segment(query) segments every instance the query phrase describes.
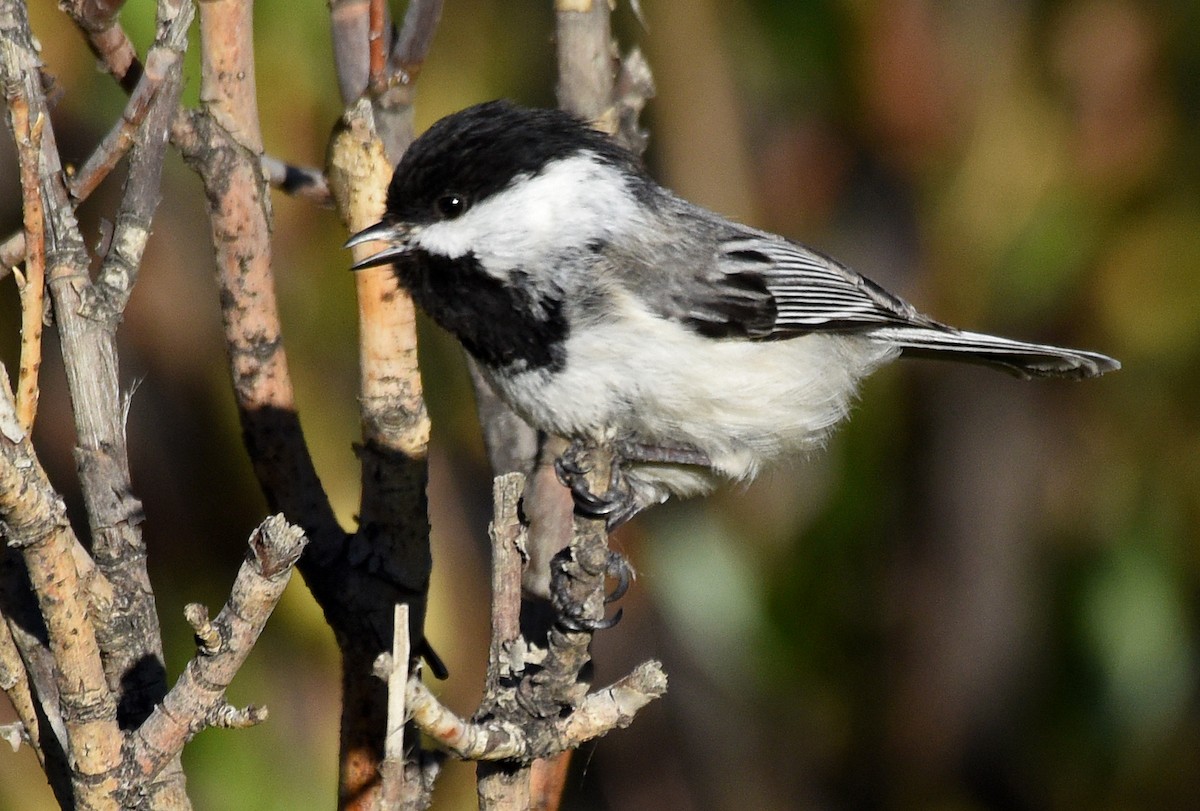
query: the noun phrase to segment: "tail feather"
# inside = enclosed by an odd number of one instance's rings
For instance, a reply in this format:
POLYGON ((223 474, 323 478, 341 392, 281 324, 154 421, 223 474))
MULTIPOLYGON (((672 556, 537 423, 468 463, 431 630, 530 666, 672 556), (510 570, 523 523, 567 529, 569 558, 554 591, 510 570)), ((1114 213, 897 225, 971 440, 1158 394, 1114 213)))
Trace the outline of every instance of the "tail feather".
POLYGON ((873 329, 870 336, 900 346, 906 355, 979 363, 1001 369, 1022 378, 1039 377, 1092 378, 1120 368, 1120 363, 1114 359, 1099 353, 1025 342, 980 333, 915 326, 896 326, 873 329))

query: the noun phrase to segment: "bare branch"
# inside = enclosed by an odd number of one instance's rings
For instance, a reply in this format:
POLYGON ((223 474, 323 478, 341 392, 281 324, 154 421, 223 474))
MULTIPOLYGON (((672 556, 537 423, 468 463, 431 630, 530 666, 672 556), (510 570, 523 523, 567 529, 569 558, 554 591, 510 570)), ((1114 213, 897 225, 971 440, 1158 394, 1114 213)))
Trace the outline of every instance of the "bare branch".
MULTIPOLYGON (((666 681, 658 662, 647 662, 613 686, 590 694, 581 674, 590 661, 589 646, 592 634, 585 629, 603 618, 605 572, 609 569, 603 522, 580 519, 576 529, 579 536, 557 562, 554 592, 561 615, 573 619, 576 630, 556 627, 550 631, 547 650, 536 647, 520 636, 521 577, 525 536, 518 507, 525 488, 523 475, 515 473, 499 477, 494 482, 494 516, 490 531, 493 551, 492 638, 485 694, 472 720, 464 720, 444 706, 416 679, 409 680, 407 702, 414 722, 425 733, 458 758, 478 761, 478 795, 482 811, 531 807, 530 762, 554 757, 614 728, 628 724, 639 709, 665 691, 666 681)), ((599 463, 592 476, 607 477, 607 468, 599 463)), ((566 767, 560 758, 555 766, 566 767)))
POLYGON ((131 92, 141 78, 142 68, 132 44, 119 22, 119 14, 125 0, 67 0, 59 6, 68 13, 87 38, 90 47, 105 68, 127 92, 131 92))
POLYGON ((23 430, 30 431, 35 418, 39 396, 38 378, 41 362, 41 345, 44 301, 45 251, 45 213, 40 191, 41 135, 47 119, 41 115, 31 122, 29 103, 19 92, 10 92, 6 89, 8 120, 17 149, 24 218, 24 233, 27 250, 25 258, 25 273, 17 276, 22 314, 20 362, 16 396, 17 418, 23 430))
MULTIPOLYGON (((250 537, 248 553, 237 575, 228 601, 212 624, 202 619, 205 640, 162 702, 133 734, 130 745, 132 771, 124 776, 126 790, 131 790, 154 775, 181 751, 185 743, 205 726, 245 726, 265 719, 265 709, 234 710, 224 700, 226 690, 252 649, 289 581, 291 573, 307 542, 302 530, 288 523, 282 515, 274 515, 263 521, 250 537)), ((193 608, 189 613, 189 620, 198 618, 193 608)))
POLYGON ((526 723, 497 719, 473 722, 464 721, 446 707, 419 681, 410 679, 407 699, 413 719, 420 729, 457 757, 464 760, 528 762, 536 758, 548 758, 630 724, 638 711, 651 701, 665 694, 667 682, 659 662, 651 661, 640 665, 627 676, 610 686, 585 696, 574 711, 563 718, 534 719, 526 723))
MULTIPOLYGON (((71 770, 67 760, 67 730, 61 714, 55 663, 47 641, 44 621, 30 583, 26 566, 18 551, 9 547, 0 550, 0 604, 4 628, 19 654, 19 663, 27 681, 36 721, 34 726, 26 726, 27 736, 43 762, 48 781, 61 805, 69 802, 72 795, 71 770)), ((6 381, 0 381, 0 388, 7 392, 6 381)), ((20 708, 19 698, 13 698, 14 707, 20 708)), ((28 713, 20 712, 18 716, 25 720, 28 713)))
MULTIPOLYGON (((115 697, 108 687, 96 637, 79 583, 71 549, 77 542, 66 519, 65 508, 52 489, 26 435, 13 436, 11 431, 0 433, 0 515, 8 544, 20 550, 45 624, 66 735, 66 746, 71 765, 72 790, 78 809, 116 809, 114 797, 121 758, 121 735, 116 721, 117 709, 115 697)), ((0 1, 0 58, 7 87, 13 68, 12 31, 2 25, 16 16, 0 1)), ((11 398, 0 393, 0 424, 17 424, 11 398)))
POLYGON ((42 730, 36 704, 26 669, 4 614, 0 611, 0 687, 8 697, 24 730, 24 737, 34 750, 43 769, 46 770, 46 756, 41 743, 42 730))
MULTIPOLYGON (((368 89, 371 51, 367 45, 370 31, 370 0, 329 0, 335 66, 343 105, 349 105, 360 98, 368 89)), ((384 27, 384 31, 390 31, 390 14, 385 6, 384 11, 389 22, 384 27)))
MULTIPOLYGON (((97 290, 90 282, 87 257, 63 180, 52 132, 48 127, 43 138, 42 192, 51 221, 47 229, 48 282, 54 303, 78 437, 76 459, 92 534, 95 562, 112 588, 113 599, 93 614, 109 689, 117 696, 120 715, 127 724, 139 722, 166 690, 158 620, 145 563, 144 546, 139 528, 143 509, 132 493, 124 427, 125 402, 119 387, 115 332, 119 318, 97 306, 97 290)), ((119 220, 120 234, 106 263, 109 287, 119 272, 131 283, 157 200, 166 125, 178 94, 180 55, 191 10, 179 0, 160 0, 154 62, 167 71, 151 104, 152 127, 141 130, 119 220)))
POLYGON ((319 169, 295 166, 268 155, 263 155, 261 159, 263 169, 271 186, 289 195, 308 200, 322 207, 333 207, 333 202, 325 176, 319 169))
POLYGON ((235 393, 246 441, 256 473, 270 505, 304 527, 312 543, 312 554, 325 561, 338 556, 344 540, 308 453, 295 411, 294 394, 283 344, 271 267, 269 198, 260 165, 261 140, 253 91, 254 75, 250 3, 237 0, 217 0, 201 3, 202 110, 183 127, 173 125, 172 133, 189 165, 198 172, 206 188, 221 297, 222 313, 235 393))
POLYGON ((410 651, 408 605, 400 603, 396 605, 393 623, 394 639, 385 675, 388 693, 387 728, 384 745, 384 758, 380 767, 381 784, 380 791, 381 806, 386 809, 402 808, 406 793, 406 782, 404 748, 404 731, 407 720, 406 705, 406 688, 409 678, 410 651))
POLYGON ((433 38, 439 23, 443 6, 443 0, 409 0, 401 32, 394 42, 388 61, 389 81, 410 84, 416 80, 431 47, 433 38))
POLYGON ((256 96, 256 73, 254 66, 252 4, 246 0, 207 0, 200 4, 200 29, 202 44, 201 77, 201 102, 205 113, 237 144, 257 157, 262 153, 262 140, 256 96))
POLYGON ((170 123, 176 113, 181 89, 181 65, 193 12, 190 2, 173 9, 171 2, 161 2, 160 7, 160 34, 146 60, 146 71, 130 103, 142 96, 150 97, 133 153, 110 249, 84 302, 84 315, 100 321, 109 321, 114 332, 135 283, 154 214, 159 200, 161 174, 170 123))
POLYGON ((390 20, 386 0, 369 0, 368 13, 368 81, 367 85, 373 94, 380 92, 384 88, 387 47, 387 36, 390 20))
MULTIPOLYGON (((521 498, 524 490, 524 477, 517 472, 495 478, 493 485, 494 518, 489 530, 492 552, 492 576, 491 641, 485 694, 475 715, 478 720, 489 719, 497 714, 506 718, 521 717, 512 687, 513 681, 524 669, 526 652, 521 637, 520 621, 523 565, 525 560, 525 535, 519 515, 521 498)), ((529 807, 530 787, 528 768, 510 763, 481 763, 477 770, 477 787, 481 809, 516 809, 529 807)))
MULTIPOLYGON (((617 61, 615 47, 611 36, 610 9, 607 0, 555 0, 557 57, 559 81, 557 91, 559 106, 586 120, 600 123, 612 115, 613 90, 617 61)), ((614 132, 616 126, 601 126, 605 131, 614 132)))
MULTIPOLYGON (((121 117, 81 167, 69 180, 70 194, 77 200, 86 199, 111 171, 137 140, 137 134, 156 97, 166 87, 177 90, 179 83, 177 73, 187 44, 186 37, 194 13, 191 3, 165 4, 165 10, 159 14, 165 18, 166 26, 147 55, 145 68, 132 92, 121 117)), ((171 116, 175 113, 175 104, 169 106, 171 116)))
MULTIPOLYGON (((360 658, 369 662, 392 637, 393 606, 397 601, 409 604, 410 637, 413 651, 425 649, 423 633, 425 602, 431 564, 425 494, 426 450, 430 427, 423 399, 417 354, 414 305, 387 268, 358 272, 355 279, 359 311, 360 401, 363 441, 357 448, 363 468, 359 531, 350 539, 349 556, 373 571, 384 572, 397 590, 389 596, 381 591, 378 576, 369 606, 364 599, 361 617, 378 626, 378 634, 363 635, 348 643, 362 649, 344 657, 344 666, 357 669, 346 673, 347 691, 354 687, 356 700, 343 702, 354 714, 343 716, 343 796, 356 798, 354 807, 368 807, 375 790, 381 760, 387 697, 372 683, 363 683, 360 658)), ((327 176, 341 215, 351 231, 373 224, 381 217, 392 165, 376 132, 372 104, 363 98, 347 110, 331 144, 327 176)), ((406 790, 425 785, 422 780, 406 780, 406 790)))
POLYGON ((465 760, 498 760, 521 759, 530 748, 521 724, 496 719, 486 722, 472 723, 460 718, 439 702, 423 683, 414 679, 408 684, 407 703, 413 720, 421 730, 458 758, 465 760))

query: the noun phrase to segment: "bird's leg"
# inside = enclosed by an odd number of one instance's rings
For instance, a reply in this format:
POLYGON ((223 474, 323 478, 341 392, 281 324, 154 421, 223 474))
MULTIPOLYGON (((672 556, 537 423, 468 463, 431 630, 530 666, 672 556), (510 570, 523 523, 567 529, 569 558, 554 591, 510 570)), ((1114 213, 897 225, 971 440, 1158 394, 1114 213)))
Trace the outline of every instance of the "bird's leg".
MULTIPOLYGON (((626 475, 627 466, 635 464, 650 464, 712 466, 709 457, 695 448, 655 445, 631 441, 616 441, 606 448, 575 439, 555 462, 555 469, 561 483, 571 490, 577 513, 594 518, 604 518, 607 532, 611 532, 652 503, 634 491, 626 475), (607 490, 603 493, 596 493, 589 482, 589 474, 602 474, 605 461, 609 463, 607 490), (597 458, 593 454, 607 454, 608 459, 597 458)), ((596 620, 580 617, 582 606, 559 605, 556 600, 559 625, 567 630, 592 632, 611 628, 620 620, 622 613, 619 609, 611 618, 596 620)), ((603 575, 617 581, 613 591, 606 595, 605 603, 612 603, 625 594, 633 577, 633 571, 624 556, 610 550, 604 562, 603 575)))
POLYGON ((655 445, 629 440, 618 440, 610 446, 612 459, 607 493, 599 494, 593 491, 586 478, 594 468, 588 454, 603 451, 600 447, 575 439, 555 463, 555 469, 561 483, 570 489, 578 512, 596 518, 604 517, 610 533, 652 504, 636 497, 627 480, 624 470, 631 464, 672 464, 711 467, 711 461, 706 454, 692 447, 655 445))
POLYGON ((673 464, 706 467, 711 467, 712 463, 708 455, 695 448, 684 446, 670 446, 654 445, 632 441, 618 441, 614 446, 614 454, 625 463, 662 464, 673 464))

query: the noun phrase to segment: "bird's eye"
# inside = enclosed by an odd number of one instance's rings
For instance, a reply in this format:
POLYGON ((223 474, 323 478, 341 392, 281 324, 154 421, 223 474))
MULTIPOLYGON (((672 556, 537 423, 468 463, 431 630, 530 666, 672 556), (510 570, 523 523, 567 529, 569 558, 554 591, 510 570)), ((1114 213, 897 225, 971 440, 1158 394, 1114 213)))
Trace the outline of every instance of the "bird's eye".
POLYGON ((444 219, 452 219, 457 217, 465 211, 466 207, 466 200, 462 195, 451 193, 442 196, 438 198, 435 205, 438 212, 444 219))

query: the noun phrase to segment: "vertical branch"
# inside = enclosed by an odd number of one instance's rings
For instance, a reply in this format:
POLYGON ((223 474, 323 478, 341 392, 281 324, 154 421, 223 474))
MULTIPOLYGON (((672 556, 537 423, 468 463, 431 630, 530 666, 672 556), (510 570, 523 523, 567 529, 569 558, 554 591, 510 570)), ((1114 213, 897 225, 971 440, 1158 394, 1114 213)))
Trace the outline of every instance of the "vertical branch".
MULTIPOLYGON (((557 98, 560 107, 586 120, 640 151, 645 140, 629 136, 637 134, 636 118, 653 87, 645 61, 636 48, 622 66, 611 30, 611 4, 605 0, 555 0, 555 32, 558 72, 557 98)), ((553 462, 566 445, 560 438, 542 437, 540 451, 523 461, 522 469, 531 470, 525 508, 530 521, 528 549, 530 564, 524 576, 527 593, 541 599, 531 600, 530 609, 535 616, 555 613, 543 600, 548 596, 561 605, 563 583, 575 586, 569 601, 602 615, 604 578, 591 564, 602 565, 607 559, 607 536, 602 523, 572 518, 573 501, 554 475, 553 462), (563 565, 588 573, 585 577, 572 579, 563 575, 563 565), (568 560, 560 563, 555 556, 568 547, 568 560)), ((551 679, 564 684, 585 665, 591 635, 564 634, 554 627, 548 630, 548 668, 551 679)), ((534 760, 531 769, 532 800, 536 807, 550 811, 558 808, 571 754, 569 749, 549 759, 534 760)), ((476 388, 486 438, 490 434, 488 426, 517 423, 475 374, 476 388)), ((503 459, 488 443, 494 465, 503 459)), ((526 437, 531 433, 526 427, 516 435, 526 437)))
MULTIPOLYGON (((48 284, 55 307, 78 441, 76 455, 98 572, 109 588, 105 599, 74 614, 50 616, 48 605, 60 605, 64 588, 77 599, 88 593, 79 573, 91 571, 91 561, 76 554, 78 543, 63 533, 27 541, 25 558, 32 587, 41 603, 56 669, 87 670, 86 681, 72 672, 70 686, 58 685, 69 752, 80 780, 89 784, 86 803, 102 808, 112 801, 121 744, 115 723, 137 724, 166 690, 161 641, 140 529, 141 505, 132 493, 123 422, 124 404, 119 389, 115 333, 125 298, 114 305, 90 283, 87 258, 61 168, 36 69, 36 56, 28 56, 23 94, 40 148, 39 184, 46 217, 44 232, 48 284), (93 667, 102 669, 104 689, 79 695, 80 685, 91 683, 93 667), (79 635, 85 625, 88 644, 55 645, 55 634, 79 635), (83 714, 102 726, 73 727, 72 719, 83 714), (76 753, 80 746, 88 750, 82 760, 76 753), (90 644, 97 646, 96 659, 91 659, 90 644)), ((167 123, 177 104, 180 60, 191 15, 190 5, 161 0, 154 52, 159 88, 135 148, 112 246, 101 276, 111 281, 121 277, 125 293, 133 282, 156 205, 167 123)), ((186 805, 181 773, 176 763, 159 788, 186 805)), ((109 6, 108 23, 92 30, 108 48, 118 6, 109 6)), ((26 241, 37 251, 43 235, 27 235, 26 241)), ((106 15, 101 5, 93 4, 86 13, 106 15)), ((127 80, 134 76, 129 62, 123 74, 127 80)), ((4 86, 17 88, 22 83, 14 78, 4 86)), ((6 10, 5 20, 17 20, 17 14, 6 10)), ((19 21, 28 36, 27 19, 19 21)))
POLYGON ((260 167, 261 140, 256 102, 252 40, 252 8, 249 0, 213 0, 200 4, 202 64, 201 109, 192 119, 190 127, 172 127, 185 159, 200 176, 207 193, 226 344, 243 435, 260 484, 270 504, 303 527, 311 542, 310 555, 327 562, 339 556, 344 538, 323 491, 301 434, 279 319, 271 265, 271 216, 267 185, 260 167))
MULTIPOLYGON (((610 132, 614 132, 613 93, 617 49, 611 33, 611 8, 608 0, 555 0, 555 33, 558 74, 556 93, 559 107, 610 132)), ((531 502, 530 557, 540 565, 530 567, 526 575, 529 586, 536 588, 543 584, 553 590, 556 578, 551 573, 555 557, 567 545, 572 556, 584 553, 592 546, 606 554, 608 540, 601 523, 576 527, 581 521, 572 522, 573 502, 553 471, 554 454, 563 444, 555 437, 544 447, 531 477, 531 502)), ((570 749, 550 758, 535 761, 531 766, 532 784, 541 793, 533 798, 539 808, 556 811, 561 801, 562 776, 568 768, 572 754, 570 749)), ((583 666, 590 638, 575 640, 576 635, 563 635, 555 628, 549 631, 551 673, 562 667, 559 678, 573 678, 583 666)), ((603 594, 603 576, 598 585, 603 594)))
MULTIPOLYGON (((387 267, 357 273, 355 280, 359 313, 360 399, 363 439, 358 449, 362 465, 360 528, 350 541, 350 556, 386 572, 398 591, 366 609, 390 640, 393 604, 406 603, 412 652, 429 651, 422 632, 431 564, 425 489, 427 478, 426 456, 430 427, 424 403, 417 355, 415 306, 387 267)), ((350 90, 354 98, 369 89, 372 101, 361 100, 349 107, 331 145, 328 174, 333 196, 350 231, 356 231, 380 220, 393 167, 412 140, 412 79, 430 44, 441 11, 441 0, 411 0, 403 29, 394 42, 386 42, 386 4, 372 0, 366 9, 354 3, 333 4, 336 55, 343 94, 350 90), (366 85, 358 85, 359 51, 368 52, 366 85), (395 47, 403 42, 412 73, 398 67, 395 47)), ((368 669, 380 649, 377 635, 346 639, 343 648, 344 700, 342 726, 342 767, 340 793, 344 808, 370 808, 392 800, 380 796, 379 773, 383 764, 387 697, 368 669)), ((405 807, 427 806, 430 781, 421 775, 420 746, 413 746, 410 754, 414 777, 389 780, 388 791, 401 782, 405 807)), ((402 771, 394 765, 387 767, 394 776, 402 771)))
MULTIPOLYGON (((58 801, 64 806, 72 800, 72 779, 66 753, 67 735, 59 698, 56 667, 47 641, 45 625, 36 596, 32 591, 27 568, 20 553, 12 545, 0 550, 0 623, 4 626, 0 631, 15 648, 17 659, 5 654, 6 683, 11 679, 10 697, 25 727, 27 739, 36 752, 58 801), (27 686, 29 700, 34 704, 31 710, 22 709, 22 680, 27 686)), ((0 431, 9 441, 19 441, 24 432, 15 424, 3 427, 0 431)), ((13 403, 7 379, 0 365, 0 395, 13 403)), ((15 407, 0 408, 0 413, 15 413, 15 407)), ((7 534, 0 531, 0 537, 7 541, 7 534)), ((4 513, 0 512, 0 520, 5 520, 4 513)))
MULTIPOLYGON (((490 717, 504 702, 514 675, 512 664, 520 638, 521 584, 524 548, 524 535, 519 517, 520 501, 524 487, 524 477, 517 472, 496 477, 493 486, 494 517, 490 529, 492 560, 491 588, 492 592, 491 633, 486 691, 475 717, 478 721, 490 717)), ((530 800, 529 768, 510 762, 482 761, 477 765, 477 791, 481 810, 500 811, 529 808, 530 800)))
POLYGON ((385 0, 369 0, 368 17, 368 88, 375 94, 382 91, 383 87, 387 48, 386 34, 389 22, 388 8, 385 0))
MULTIPOLYGON (((340 793, 346 807, 370 807, 377 802, 387 715, 387 690, 371 673, 373 661, 393 635, 394 605, 407 603, 410 640, 422 641, 425 600, 431 566, 425 498, 425 458, 429 424, 422 399, 415 340, 415 313, 411 300, 398 289, 389 268, 358 273, 355 279, 359 316, 360 394, 363 442, 357 447, 363 469, 359 531, 350 540, 351 556, 369 569, 386 572, 393 591, 383 594, 377 587, 371 594, 379 598, 362 605, 363 617, 377 628, 376 632, 342 639, 343 667, 342 767, 340 793)), ((385 190, 391 174, 391 164, 376 133, 372 106, 364 98, 348 108, 330 146, 327 174, 334 198, 351 232, 376 222, 383 212, 385 190)))
POLYGON ((28 102, 16 95, 8 103, 9 123, 17 149, 24 218, 24 230, 26 250, 24 274, 17 275, 22 310, 20 361, 16 397, 17 414, 21 427, 26 431, 31 430, 36 413, 39 395, 38 377, 41 361, 41 346, 44 297, 45 245, 43 236, 45 217, 39 187, 39 168, 41 149, 41 133, 46 119, 39 117, 35 123, 30 121, 28 102))
POLYGON ((427 56, 439 23, 444 0, 414 0, 408 4, 402 29, 391 49, 388 60, 388 68, 393 81, 409 86, 415 82, 427 56))
POLYGON ((441 16, 443 0, 409 0, 403 25, 389 52, 386 76, 382 87, 371 92, 378 131, 390 160, 394 166, 413 139, 412 107, 415 93, 415 82, 430 48, 441 16))
POLYGON ((411 646, 408 634, 409 621, 407 604, 396 604, 393 622, 394 636, 390 656, 384 657, 390 663, 385 674, 376 674, 386 676, 388 699, 387 726, 384 747, 384 759, 380 768, 381 779, 380 804, 382 809, 398 809, 403 807, 407 793, 404 751, 404 733, 407 718, 406 705, 406 689, 410 671, 409 667, 411 646))
MULTIPOLYGON (((368 45, 371 28, 370 20, 373 6, 379 6, 383 16, 382 32, 390 31, 390 15, 386 3, 381 3, 377 0, 329 0, 335 66, 341 98, 344 105, 349 105, 365 93, 370 83, 372 50, 368 45)), ((380 46, 385 47, 386 43, 381 41, 380 46)))
POLYGON ((43 770, 47 767, 45 752, 41 744, 42 730, 30 681, 18 648, 10 630, 4 614, 0 610, 0 689, 7 695, 19 721, 22 725, 43 770))
MULTIPOLYGON (((96 636, 88 615, 87 601, 79 583, 72 548, 76 541, 66 518, 64 506, 50 486, 26 433, 9 429, 0 432, 0 512, 6 543, 20 551, 46 627, 49 650, 53 657, 55 681, 62 712, 74 804, 78 809, 115 809, 122 739, 118 726, 116 699, 107 684, 96 636)), ((5 86, 11 86, 10 31, 0 29, 0 38, 5 86)), ((0 426, 18 425, 12 400, 0 391, 0 426)), ((0 26, 8 11, 0 2, 0 26)))
POLYGON ((91 284, 85 265, 68 264, 50 272, 50 283, 72 399, 78 439, 76 458, 93 538, 93 552, 99 570, 114 588, 111 611, 98 626, 109 686, 119 697, 118 711, 122 724, 138 724, 166 691, 159 622, 145 562, 145 548, 139 525, 143 518, 141 503, 133 496, 124 426, 125 403, 120 393, 115 333, 136 274, 157 202, 167 127, 176 107, 181 79, 180 66, 191 16, 191 6, 177 1, 159 3, 159 29, 152 55, 156 69, 164 72, 147 80, 160 84, 137 140, 110 250, 102 266, 103 287, 91 284))
POLYGON ((556 92, 560 107, 588 121, 599 122, 609 113, 613 103, 613 91, 617 62, 615 47, 611 34, 610 8, 607 0, 555 0, 556 36, 559 81, 556 92))

